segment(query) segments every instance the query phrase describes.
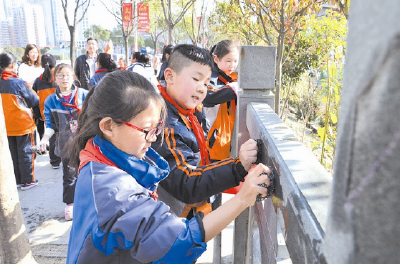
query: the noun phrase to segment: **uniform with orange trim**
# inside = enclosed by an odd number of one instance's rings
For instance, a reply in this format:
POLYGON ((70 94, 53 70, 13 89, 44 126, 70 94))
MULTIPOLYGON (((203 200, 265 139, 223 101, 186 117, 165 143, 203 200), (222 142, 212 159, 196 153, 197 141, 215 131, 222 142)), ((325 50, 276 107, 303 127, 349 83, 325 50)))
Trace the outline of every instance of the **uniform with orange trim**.
POLYGON ((210 164, 209 156, 206 143, 206 137, 208 130, 207 121, 201 105, 206 95, 212 72, 213 61, 211 55, 207 50, 191 45, 182 44, 175 47, 168 61, 168 66, 164 72, 166 87, 158 86, 167 106, 167 117, 165 127, 164 140, 160 137, 151 145, 169 164, 171 171, 168 177, 160 183, 158 192, 160 200, 168 204, 173 212, 179 216, 190 218, 200 211, 206 214, 212 210, 211 205, 217 194, 225 190, 240 185, 247 173, 239 158, 229 158, 210 164))
POLYGON ((34 172, 34 159, 35 153, 30 150, 35 144, 35 139, 34 135, 36 128, 34 117, 38 118, 40 115, 38 106, 39 100, 37 95, 26 82, 18 77, 14 72, 3 70, 5 68, 9 69, 10 63, 6 66, 4 64, 4 52, 1 56, 1 66, 0 71, 1 75, 0 84, 0 91, 9 145, 10 150, 13 162, 15 176, 17 185, 21 185, 26 188, 30 187, 30 183, 35 183, 34 172))
MULTIPOLYGON (((203 166, 199 166, 201 160, 200 151, 200 147, 192 128, 187 118, 179 112, 175 106, 166 100, 167 108, 168 111, 165 128, 164 139, 158 137, 157 141, 152 144, 152 147, 163 157, 167 160, 171 169, 169 176, 161 182, 158 190, 159 198, 168 205, 174 213, 178 216, 190 218, 200 211, 206 214, 211 211, 210 197, 223 191, 236 186, 242 181, 247 174, 239 159, 229 158, 218 162, 203 166)), ((207 132, 205 115, 199 107, 193 112, 206 133, 207 132)))
POLYGON ((229 75, 219 70, 213 72, 210 82, 210 85, 207 90, 207 95, 203 102, 204 109, 211 126, 207 138, 207 147, 212 161, 217 161, 225 159, 230 156, 231 143, 235 119, 237 94, 233 87, 228 84, 232 82, 237 82, 237 76, 234 72, 229 75))

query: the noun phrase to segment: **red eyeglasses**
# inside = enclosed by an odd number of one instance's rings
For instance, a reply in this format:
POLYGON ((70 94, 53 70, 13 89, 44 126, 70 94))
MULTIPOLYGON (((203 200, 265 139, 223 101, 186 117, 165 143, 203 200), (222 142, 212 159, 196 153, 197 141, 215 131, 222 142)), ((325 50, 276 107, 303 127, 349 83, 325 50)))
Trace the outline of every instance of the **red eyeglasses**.
POLYGON ((133 125, 127 122, 121 121, 123 120, 118 120, 119 122, 124 124, 128 126, 141 132, 145 133, 145 140, 148 141, 154 136, 157 136, 163 131, 164 123, 160 118, 159 122, 155 128, 153 128, 146 130, 133 125))

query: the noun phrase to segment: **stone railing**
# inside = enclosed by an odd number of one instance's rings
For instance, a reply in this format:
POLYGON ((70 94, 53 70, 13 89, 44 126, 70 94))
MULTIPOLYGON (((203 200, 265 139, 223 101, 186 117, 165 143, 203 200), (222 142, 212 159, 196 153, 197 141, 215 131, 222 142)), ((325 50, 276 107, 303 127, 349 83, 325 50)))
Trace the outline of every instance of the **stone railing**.
POLYGON ((291 129, 286 126, 273 111, 274 101, 274 96, 271 92, 275 85, 275 47, 242 46, 240 51, 239 80, 238 102, 235 135, 232 145, 232 154, 236 155, 239 146, 246 140, 250 138, 263 140, 262 162, 276 171, 276 184, 274 197, 267 199, 242 213, 235 221, 233 251, 233 263, 275 263, 281 259, 290 259, 294 263, 325 263, 322 247, 324 232, 326 225, 331 182, 331 178, 314 156, 303 144, 298 141, 291 129), (278 239, 283 239, 281 244, 278 239))

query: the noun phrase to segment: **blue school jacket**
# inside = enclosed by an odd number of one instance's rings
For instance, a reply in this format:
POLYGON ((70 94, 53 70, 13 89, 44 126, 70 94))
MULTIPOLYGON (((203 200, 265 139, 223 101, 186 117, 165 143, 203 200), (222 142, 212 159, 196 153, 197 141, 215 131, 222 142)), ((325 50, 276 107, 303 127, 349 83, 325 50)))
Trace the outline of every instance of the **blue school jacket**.
POLYGON ((201 214, 190 220, 177 217, 169 211, 169 207, 162 202, 154 200, 150 195, 160 181, 169 174, 169 164, 150 147, 144 159, 140 160, 119 150, 106 140, 102 140, 96 136, 93 141, 103 155, 112 162, 115 166, 108 165, 97 162, 89 162, 81 168, 76 185, 74 205, 74 218, 71 231, 68 252, 67 263, 193 263, 206 249, 206 243, 204 243, 204 233, 201 214))

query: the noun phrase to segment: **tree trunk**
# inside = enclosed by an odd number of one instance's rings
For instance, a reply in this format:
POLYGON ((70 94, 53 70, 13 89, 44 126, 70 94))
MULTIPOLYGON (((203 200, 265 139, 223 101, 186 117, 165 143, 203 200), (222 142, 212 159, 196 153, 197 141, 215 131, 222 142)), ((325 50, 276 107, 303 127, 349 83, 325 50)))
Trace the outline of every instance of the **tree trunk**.
POLYGON ((13 163, 11 158, 5 126, 5 123, 1 98, 0 99, 0 225, 0 249, 1 263, 5 264, 30 263, 35 263, 29 244, 22 214, 13 169, 13 163))
POLYGON ((72 68, 74 68, 75 58, 75 28, 74 26, 70 26, 69 28, 70 32, 70 37, 71 41, 70 46, 70 56, 71 64, 72 68))
POLYGON ((168 44, 172 44, 172 35, 173 27, 170 22, 169 24, 168 22, 168 44))
POLYGON ((278 116, 279 115, 280 103, 280 91, 281 87, 282 71, 282 57, 283 47, 281 48, 278 47, 278 54, 277 58, 276 67, 276 77, 275 96, 275 112, 278 116), (281 49, 281 51, 279 51, 279 49, 281 49))
POLYGON ((127 65, 131 64, 128 62, 130 62, 130 58, 128 57, 129 53, 128 47, 129 43, 128 45, 129 37, 125 35, 122 37, 124 37, 124 41, 125 53, 127 64, 127 65))

